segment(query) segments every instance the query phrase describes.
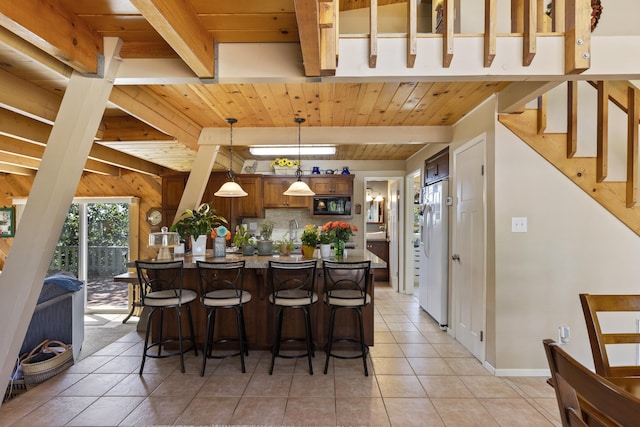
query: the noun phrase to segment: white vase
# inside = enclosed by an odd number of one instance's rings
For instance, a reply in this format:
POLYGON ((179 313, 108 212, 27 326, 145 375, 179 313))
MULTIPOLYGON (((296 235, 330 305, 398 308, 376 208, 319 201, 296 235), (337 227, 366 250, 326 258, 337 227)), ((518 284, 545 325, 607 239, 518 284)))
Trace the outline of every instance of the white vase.
POLYGON ((201 235, 196 239, 194 239, 192 235, 191 238, 192 255, 204 255, 206 254, 206 250, 207 236, 205 235, 201 235))
POLYGON ((323 258, 327 258, 331 257, 332 252, 331 249, 331 244, 320 244, 320 249, 321 257, 323 258))

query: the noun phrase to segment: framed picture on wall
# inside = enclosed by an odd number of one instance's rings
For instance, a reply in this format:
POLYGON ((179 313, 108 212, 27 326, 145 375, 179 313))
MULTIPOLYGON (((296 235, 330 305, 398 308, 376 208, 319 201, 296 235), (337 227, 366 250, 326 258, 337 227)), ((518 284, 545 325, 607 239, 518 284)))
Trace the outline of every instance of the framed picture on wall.
POLYGON ((15 231, 15 207, 5 207, 0 209, 0 238, 14 237, 15 231))

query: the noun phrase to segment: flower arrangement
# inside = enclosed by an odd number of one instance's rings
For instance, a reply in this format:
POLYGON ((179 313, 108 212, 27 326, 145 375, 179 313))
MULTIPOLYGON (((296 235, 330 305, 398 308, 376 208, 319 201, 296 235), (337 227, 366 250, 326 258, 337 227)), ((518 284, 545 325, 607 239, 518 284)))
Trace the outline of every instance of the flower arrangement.
POLYGON ((306 246, 315 247, 318 243, 319 239, 319 235, 317 226, 313 225, 305 225, 301 238, 302 244, 306 246))
POLYGON ((321 232, 329 236, 333 242, 341 241, 346 242, 354 233, 358 231, 357 227, 346 222, 342 221, 330 221, 323 225, 321 229, 321 232))
POLYGON ((221 225, 212 230, 211 233, 211 237, 215 239, 215 238, 220 237, 224 237, 226 241, 232 240, 231 239, 231 233, 225 226, 221 225))
POLYGON ((178 232, 183 239, 186 239, 187 234, 195 239, 199 236, 208 234, 213 230, 216 225, 227 224, 227 220, 223 216, 216 215, 215 211, 209 203, 202 203, 196 210, 188 209, 182 214, 181 219, 171 226, 170 231, 178 232))
POLYGON ((270 168, 274 168, 275 166, 293 168, 298 166, 299 162, 296 160, 292 160, 285 158, 277 158, 270 163, 270 168))
POLYGON ((319 235, 319 243, 322 244, 331 244, 335 239, 327 232, 321 232, 319 235))

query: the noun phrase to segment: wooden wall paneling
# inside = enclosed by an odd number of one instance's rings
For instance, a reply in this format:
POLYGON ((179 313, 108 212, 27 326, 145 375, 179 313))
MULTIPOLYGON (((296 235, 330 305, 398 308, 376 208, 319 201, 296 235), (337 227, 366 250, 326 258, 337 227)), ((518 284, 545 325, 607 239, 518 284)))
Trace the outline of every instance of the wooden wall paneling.
MULTIPOLYGON (((145 217, 147 211, 152 207, 157 207, 162 205, 161 179, 142 174, 123 171, 120 177, 106 176, 89 173, 85 173, 80 180, 75 197, 90 197, 131 196, 139 198, 138 227, 138 246, 139 258, 149 258, 155 256, 155 250, 147 248, 150 229, 145 217)), ((11 206, 13 198, 28 197, 34 177, 11 175, 0 175, 0 206, 11 206)), ((0 239, 0 269, 3 268, 6 257, 10 249, 13 239, 0 239)))

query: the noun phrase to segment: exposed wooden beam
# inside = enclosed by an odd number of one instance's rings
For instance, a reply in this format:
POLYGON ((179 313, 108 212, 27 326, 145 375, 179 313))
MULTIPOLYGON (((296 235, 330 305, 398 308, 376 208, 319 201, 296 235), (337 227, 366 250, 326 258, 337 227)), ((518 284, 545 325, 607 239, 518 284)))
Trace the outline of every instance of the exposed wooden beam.
POLYGON ((640 98, 638 94, 638 90, 632 87, 628 87, 628 127, 627 150, 627 172, 626 195, 626 203, 627 207, 631 207, 635 206, 638 200, 639 176, 638 178, 639 165, 638 167, 639 160, 638 141, 639 137, 638 132, 638 122, 640 118, 640 98))
POLYGON ((82 19, 66 8, 64 3, 59 0, 22 0, 18 1, 0 1, 0 25, 35 46, 81 73, 86 74, 96 74, 100 72, 99 62, 104 49, 102 37, 96 32, 82 19))
POLYGON ((597 143, 596 172, 596 178, 597 182, 603 182, 607 176, 608 172, 608 127, 609 95, 607 82, 603 81, 599 81, 597 84, 597 127, 596 131, 597 143))
POLYGON ((104 116, 102 120, 100 139, 102 141, 163 141, 174 140, 174 138, 161 132, 145 123, 130 116, 104 116))
POLYGON ((4 70, 0 69, 0 106, 15 111, 19 111, 24 114, 48 123, 53 124, 62 100, 61 96, 20 78, 4 70))
POLYGON ((523 66, 529 66, 533 60, 536 54, 537 26, 537 17, 536 12, 537 4, 537 0, 524 0, 524 16, 523 23, 524 21, 523 48, 523 66))
POLYGON ((455 16, 454 9, 454 0, 444 0, 443 11, 443 23, 444 27, 443 34, 443 43, 442 50, 443 56, 443 68, 449 68, 450 65, 453 58, 454 50, 454 20, 455 16))
POLYGON ((145 18, 192 70, 199 78, 214 78, 214 54, 213 37, 202 24, 191 2, 187 0, 175 0, 171 1, 157 0, 131 0, 132 4, 140 11, 145 18))
POLYGON ((40 49, 19 36, 0 26, 0 43, 7 45, 29 58, 31 58, 48 68, 67 78, 71 75, 73 69, 69 66, 40 49))
MULTIPOLYGON (((0 109, 0 129, 2 134, 10 136, 44 146, 50 135, 52 128, 50 125, 38 121, 4 109, 0 109)), ((164 168, 155 164, 106 147, 99 148, 95 143, 90 152, 89 157, 93 160, 110 164, 111 165, 148 174, 159 176, 163 173, 164 168)), ((94 165, 92 170, 97 172, 100 168, 94 165)), ((113 171, 109 169, 107 173, 113 174, 113 171)), ((19 154, 15 150, 14 153, 19 154)))
POLYGON ((0 162, 0 173, 4 173, 9 174, 27 176, 36 176, 36 171, 32 169, 28 168, 21 167, 3 163, 0 162))
POLYGON ((123 111, 152 126, 165 134, 173 136, 181 142, 195 151, 197 151, 197 143, 201 129, 201 127, 190 118, 175 108, 169 106, 161 99, 143 88, 137 87, 124 87, 114 87, 110 96, 110 101, 123 111))
POLYGON ((296 17, 305 73, 306 77, 321 76, 321 57, 322 53, 320 49, 320 37, 318 4, 318 0, 295 0, 294 2, 296 17))
POLYGON ((580 73, 590 68, 591 46, 591 34, 590 21, 591 9, 590 2, 584 1, 575 0, 571 1, 566 1, 565 18, 565 74, 575 74, 580 73))
POLYGON ((490 67, 496 55, 496 32, 497 10, 497 0, 485 0, 485 24, 484 47, 484 67, 490 67))

